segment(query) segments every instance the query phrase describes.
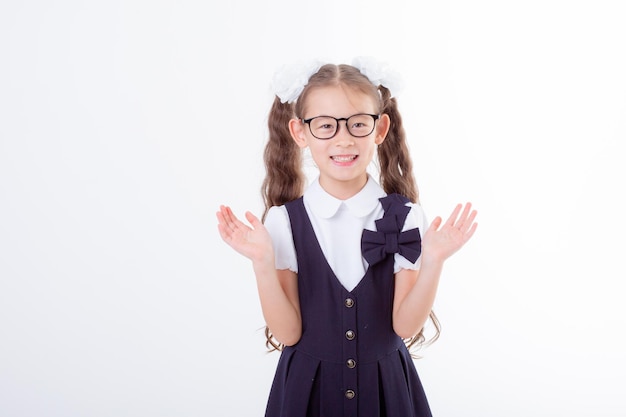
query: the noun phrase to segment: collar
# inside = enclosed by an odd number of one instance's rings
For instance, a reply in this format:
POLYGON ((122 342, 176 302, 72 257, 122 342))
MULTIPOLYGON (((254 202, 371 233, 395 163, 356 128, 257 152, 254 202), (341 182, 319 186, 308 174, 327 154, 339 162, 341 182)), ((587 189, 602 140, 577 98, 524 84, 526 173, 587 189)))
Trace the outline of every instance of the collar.
POLYGON ((351 214, 356 217, 364 217, 371 213, 379 204, 379 198, 387 195, 377 182, 368 173, 368 180, 363 188, 354 196, 346 200, 341 200, 334 197, 325 191, 319 183, 319 176, 309 185, 304 194, 304 200, 315 216, 322 218, 332 218, 342 206, 346 207, 351 214))

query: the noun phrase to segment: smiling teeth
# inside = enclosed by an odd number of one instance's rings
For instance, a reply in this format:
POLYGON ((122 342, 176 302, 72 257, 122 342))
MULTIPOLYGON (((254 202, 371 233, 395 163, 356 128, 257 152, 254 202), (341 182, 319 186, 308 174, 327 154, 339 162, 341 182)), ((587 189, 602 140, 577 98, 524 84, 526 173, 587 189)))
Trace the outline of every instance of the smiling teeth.
POLYGON ((357 157, 353 155, 354 156, 334 156, 330 157, 335 161, 340 162, 349 162, 355 159, 357 157))

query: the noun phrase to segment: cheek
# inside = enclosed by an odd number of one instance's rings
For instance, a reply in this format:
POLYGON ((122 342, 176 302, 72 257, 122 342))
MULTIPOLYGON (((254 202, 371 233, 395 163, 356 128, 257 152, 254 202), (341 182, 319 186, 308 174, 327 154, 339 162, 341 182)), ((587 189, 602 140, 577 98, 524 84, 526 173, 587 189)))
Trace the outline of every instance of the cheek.
POLYGON ((363 154, 368 156, 367 157, 368 161, 371 161, 376 153, 377 151, 377 146, 374 142, 370 142, 367 147, 363 150, 363 154))
POLYGON ((320 160, 324 159, 328 157, 328 152, 325 146, 324 147, 324 142, 316 141, 318 142, 309 142, 308 144, 308 148, 310 153, 312 157, 316 162, 320 160))

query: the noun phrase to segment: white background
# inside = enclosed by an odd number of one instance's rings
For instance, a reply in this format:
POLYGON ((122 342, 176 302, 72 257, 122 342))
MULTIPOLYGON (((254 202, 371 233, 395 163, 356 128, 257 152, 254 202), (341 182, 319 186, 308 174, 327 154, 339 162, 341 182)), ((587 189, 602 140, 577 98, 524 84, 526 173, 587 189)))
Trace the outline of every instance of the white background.
POLYGON ((299 58, 320 58, 346 63, 359 54, 379 57, 404 75, 406 87, 400 99, 424 209, 430 218, 448 213, 457 202, 472 201, 479 210, 479 230, 470 243, 446 264, 435 308, 444 327, 440 341, 423 351, 417 366, 436 416, 514 417, 519 416, 625 416, 626 312, 624 305, 624 141, 626 137, 626 8, 621 1, 314 1, 229 1, 4 1, 0 6, 0 416, 57 416, 262 416, 278 354, 265 354, 260 310, 250 264, 218 239, 215 213, 220 203, 230 204, 240 216, 246 209, 261 213, 262 152, 270 103, 269 81, 276 67, 299 58))

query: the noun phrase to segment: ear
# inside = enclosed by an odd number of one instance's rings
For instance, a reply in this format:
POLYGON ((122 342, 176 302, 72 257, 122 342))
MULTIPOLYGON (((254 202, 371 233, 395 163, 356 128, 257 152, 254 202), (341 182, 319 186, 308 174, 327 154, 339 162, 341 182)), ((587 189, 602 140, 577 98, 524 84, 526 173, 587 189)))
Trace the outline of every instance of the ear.
POLYGON ((378 121, 376 131, 375 144, 380 145, 384 141, 387 135, 390 128, 390 117, 386 114, 382 114, 378 121))
POLYGON ((291 119, 289 122, 289 130, 291 135, 293 139, 300 148, 304 148, 308 146, 307 143, 304 123, 299 119, 291 119))

